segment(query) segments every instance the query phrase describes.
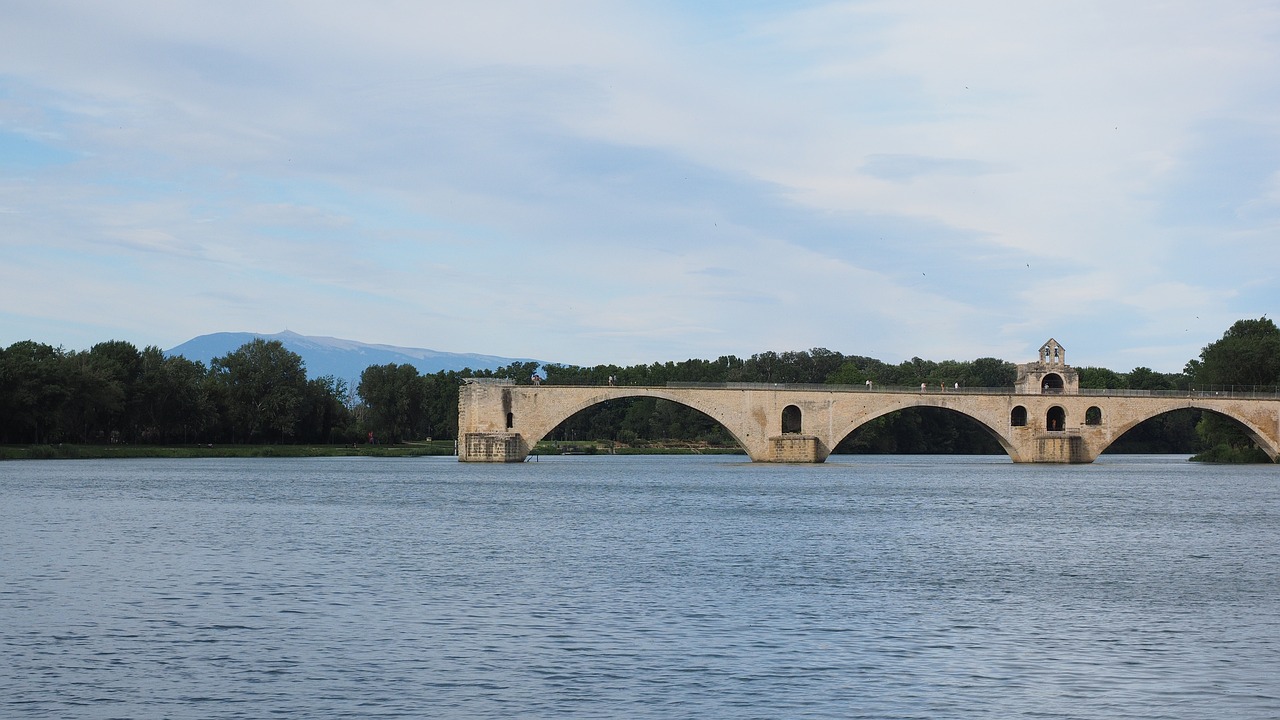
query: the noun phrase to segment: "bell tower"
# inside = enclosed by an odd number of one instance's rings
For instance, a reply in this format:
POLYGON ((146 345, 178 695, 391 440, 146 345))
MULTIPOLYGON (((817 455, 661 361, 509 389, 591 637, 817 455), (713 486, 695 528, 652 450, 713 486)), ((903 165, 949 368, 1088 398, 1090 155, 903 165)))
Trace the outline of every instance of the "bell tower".
POLYGON ((1079 379, 1077 371, 1065 363, 1065 348, 1055 340, 1051 338, 1040 348, 1038 361, 1017 365, 1017 378, 1014 389, 1017 394, 1077 394, 1079 389, 1079 379))

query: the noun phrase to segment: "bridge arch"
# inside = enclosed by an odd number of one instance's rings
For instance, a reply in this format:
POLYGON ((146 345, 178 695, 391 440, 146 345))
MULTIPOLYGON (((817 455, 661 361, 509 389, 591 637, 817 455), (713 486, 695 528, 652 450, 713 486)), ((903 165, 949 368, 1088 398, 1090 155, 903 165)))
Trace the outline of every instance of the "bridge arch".
POLYGON ((1096 449, 1099 454, 1130 430, 1147 421, 1169 413, 1188 408, 1209 412, 1229 419, 1239 424, 1249 438, 1275 462, 1280 456, 1280 445, 1270 439, 1267 432, 1246 417, 1214 402, 1201 399, 1192 399, 1152 411, 1132 415, 1112 428, 1111 438, 1096 449))
POLYGON ((1003 431, 1005 418, 1002 411, 999 417, 989 418, 941 403, 917 400, 913 398, 881 408, 839 428, 833 433, 831 447, 836 447, 854 433, 872 421, 905 410, 920 408, 944 410, 970 419, 994 438, 1004 452, 1010 457, 1016 460, 1022 456, 1007 434, 1003 431))
POLYGON ((702 404, 695 398, 676 392, 665 391, 661 388, 638 388, 630 391, 625 388, 611 387, 609 393, 594 395, 557 407, 555 412, 543 423, 522 426, 521 431, 530 449, 563 423, 584 410, 612 401, 645 398, 665 400, 701 413, 712 420, 727 432, 740 447, 747 450, 748 446, 732 423, 728 422, 719 409, 702 404))

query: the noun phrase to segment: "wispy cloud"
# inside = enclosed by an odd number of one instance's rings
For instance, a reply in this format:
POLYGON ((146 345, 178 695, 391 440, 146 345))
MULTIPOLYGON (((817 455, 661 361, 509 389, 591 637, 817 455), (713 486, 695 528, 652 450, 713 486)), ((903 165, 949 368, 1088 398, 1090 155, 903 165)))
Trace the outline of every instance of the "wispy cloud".
POLYGON ((1045 5, 990 0, 958 7, 911 1, 673 5, 579 2, 404 5, 282 2, 247 10, 227 4, 184 6, 129 0, 109 5, 11 2, 0 33, 0 245, 10 262, 0 296, 9 310, 0 344, 57 330, 47 341, 82 347, 112 337, 171 346, 203 331, 292 329, 320 335, 573 362, 638 362, 820 346, 886 358, 1028 356, 1050 334, 1067 344, 1081 364, 1178 368, 1236 318, 1278 312, 1280 261, 1273 249, 1280 208, 1280 10, 1248 1, 1045 5))

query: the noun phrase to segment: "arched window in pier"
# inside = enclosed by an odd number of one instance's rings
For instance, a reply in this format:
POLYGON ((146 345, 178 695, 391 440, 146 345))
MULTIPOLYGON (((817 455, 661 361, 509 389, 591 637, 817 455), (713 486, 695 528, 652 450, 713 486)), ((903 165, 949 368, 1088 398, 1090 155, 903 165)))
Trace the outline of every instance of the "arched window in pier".
POLYGON ((1063 393, 1064 383, 1062 376, 1056 373, 1049 373, 1043 376, 1042 385, 1042 394, 1059 394, 1063 393))
POLYGON ((1054 406, 1049 409, 1046 414, 1046 430, 1053 431, 1061 431, 1065 430, 1065 410, 1059 406, 1054 406))
POLYGON ((509 412, 506 415, 506 429, 511 430, 514 426, 514 418, 513 413, 509 412))
POLYGON ((1027 425, 1027 409, 1023 406, 1019 405, 1014 407, 1011 412, 1010 419, 1010 425, 1016 427, 1022 427, 1027 425))
POLYGON ((783 409, 782 416, 782 431, 784 434, 791 433, 797 434, 802 432, 802 416, 801 411, 796 405, 788 405, 783 409))
POLYGON ((1100 408, 1096 406, 1091 406, 1086 410, 1085 417, 1085 424, 1094 426, 1102 424, 1102 412, 1100 408))

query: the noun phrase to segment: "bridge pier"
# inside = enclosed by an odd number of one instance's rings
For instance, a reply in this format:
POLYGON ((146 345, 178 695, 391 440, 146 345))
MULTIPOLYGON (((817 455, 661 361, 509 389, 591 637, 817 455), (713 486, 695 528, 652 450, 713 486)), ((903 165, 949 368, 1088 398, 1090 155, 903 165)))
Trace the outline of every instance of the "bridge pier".
POLYGON ((1076 432, 1059 432, 1054 434, 1046 433, 1037 435, 1034 440, 1034 451, 1031 462, 1044 463, 1090 463, 1097 459, 1089 454, 1084 438, 1076 432))
POLYGON ((752 457, 753 462, 792 463, 823 463, 830 453, 830 449, 817 436, 796 434, 784 434, 782 435, 769 437, 767 444, 767 453, 761 457, 752 457))
POLYGON ((519 433, 503 432, 477 432, 463 434, 463 441, 459 445, 459 459, 463 461, 478 462, 524 462, 530 449, 519 433))

